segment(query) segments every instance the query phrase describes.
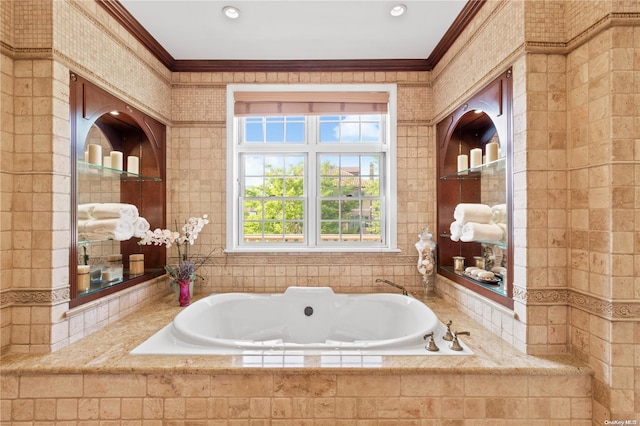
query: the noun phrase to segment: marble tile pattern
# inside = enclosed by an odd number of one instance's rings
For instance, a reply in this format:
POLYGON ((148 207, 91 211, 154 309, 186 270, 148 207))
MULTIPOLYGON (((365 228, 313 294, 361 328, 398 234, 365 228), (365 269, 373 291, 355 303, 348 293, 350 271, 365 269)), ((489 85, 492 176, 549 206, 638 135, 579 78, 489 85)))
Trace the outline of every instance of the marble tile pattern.
POLYGON ((134 356, 127 353, 169 322, 180 310, 172 294, 54 353, 48 354, 14 354, 3 357, 0 379, 2 424, 87 421, 142 422, 146 424, 212 424, 216 425, 319 424, 390 424, 426 425, 449 424, 555 424, 587 426, 591 424, 591 369, 567 356, 536 357, 520 353, 439 297, 431 295, 426 302, 442 319, 454 321, 454 330, 472 332, 464 341, 476 354, 466 357, 437 357, 385 356, 377 360, 349 357, 328 362, 317 356, 246 359, 240 356, 134 356))

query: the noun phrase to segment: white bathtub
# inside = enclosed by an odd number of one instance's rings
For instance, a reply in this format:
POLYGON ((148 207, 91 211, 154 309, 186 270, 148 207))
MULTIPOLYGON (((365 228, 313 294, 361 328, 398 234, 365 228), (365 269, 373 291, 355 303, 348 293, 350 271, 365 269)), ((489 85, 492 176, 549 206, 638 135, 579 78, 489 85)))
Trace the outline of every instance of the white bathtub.
POLYGON ((388 354, 463 355, 472 353, 464 344, 462 352, 449 349, 450 342, 442 340, 445 328, 431 309, 415 298, 398 294, 335 294, 330 287, 290 287, 282 294, 223 293, 211 295, 194 303, 180 312, 171 323, 134 350, 132 354, 236 354, 259 353, 328 353, 335 352, 388 354), (434 333, 436 343, 440 350, 436 352, 426 350, 425 334, 434 333))

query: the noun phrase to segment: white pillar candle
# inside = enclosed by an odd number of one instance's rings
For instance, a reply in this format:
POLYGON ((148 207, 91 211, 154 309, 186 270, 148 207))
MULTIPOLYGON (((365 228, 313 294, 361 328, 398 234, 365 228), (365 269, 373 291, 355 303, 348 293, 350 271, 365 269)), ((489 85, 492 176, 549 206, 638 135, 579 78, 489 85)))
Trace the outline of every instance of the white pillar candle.
POLYGON ((90 163, 98 165, 102 165, 102 148, 100 145, 94 144, 89 144, 88 147, 88 159, 90 163))
POLYGON ((486 159, 487 163, 498 160, 498 144, 495 142, 491 142, 486 145, 486 159))
POLYGON ((478 148, 475 148, 470 151, 470 167, 473 168, 478 167, 482 165, 482 149, 478 148))
POLYGON ((90 287, 90 265, 78 265, 77 268, 78 269, 77 274, 78 279, 77 280, 77 289, 78 293, 80 293, 88 291, 90 287))
POLYGON ((119 170, 123 170, 123 153, 118 151, 113 151, 110 153, 111 163, 111 168, 119 170))
POLYGON ((144 273, 144 254, 131 254, 129 257, 129 267, 131 275, 138 275, 144 273))
POLYGON ((103 167, 107 167, 110 168, 111 166, 111 157, 109 156, 105 156, 103 157, 103 161, 102 163, 103 167))
POLYGON ((127 171, 130 173, 138 174, 139 172, 139 158, 136 156, 128 156, 127 159, 127 171))
POLYGON ((458 155, 457 160, 458 172, 464 171, 468 169, 468 156, 465 154, 462 154, 458 155))
POLYGON ((89 158, 89 154, 88 151, 84 151, 83 156, 83 160, 84 162, 88 162, 89 158))

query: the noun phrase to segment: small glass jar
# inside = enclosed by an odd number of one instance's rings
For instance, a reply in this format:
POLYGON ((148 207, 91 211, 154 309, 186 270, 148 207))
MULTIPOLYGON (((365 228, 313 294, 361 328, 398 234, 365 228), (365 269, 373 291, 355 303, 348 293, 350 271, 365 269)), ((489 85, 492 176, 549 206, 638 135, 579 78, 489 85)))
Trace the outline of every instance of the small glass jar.
POLYGON ((104 269, 102 273, 102 281, 112 282, 121 281, 123 278, 123 273, 122 254, 113 254, 108 256, 104 269))
POLYGON ((475 266, 481 269, 485 269, 485 260, 483 256, 474 256, 475 266))
POLYGON ((453 256, 454 266, 454 271, 458 273, 462 273, 464 270, 464 265, 465 257, 461 256, 453 256))

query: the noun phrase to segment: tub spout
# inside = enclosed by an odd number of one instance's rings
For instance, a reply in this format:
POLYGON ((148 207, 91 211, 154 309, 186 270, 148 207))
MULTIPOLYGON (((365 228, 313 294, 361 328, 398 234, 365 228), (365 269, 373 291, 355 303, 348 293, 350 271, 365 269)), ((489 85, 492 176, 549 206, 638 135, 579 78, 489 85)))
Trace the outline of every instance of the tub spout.
POLYGON ((392 286, 396 288, 401 290, 403 295, 408 296, 408 292, 405 287, 385 279, 376 279, 376 282, 382 282, 392 286))

